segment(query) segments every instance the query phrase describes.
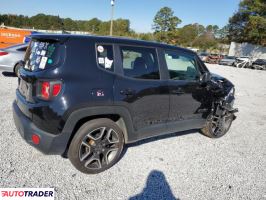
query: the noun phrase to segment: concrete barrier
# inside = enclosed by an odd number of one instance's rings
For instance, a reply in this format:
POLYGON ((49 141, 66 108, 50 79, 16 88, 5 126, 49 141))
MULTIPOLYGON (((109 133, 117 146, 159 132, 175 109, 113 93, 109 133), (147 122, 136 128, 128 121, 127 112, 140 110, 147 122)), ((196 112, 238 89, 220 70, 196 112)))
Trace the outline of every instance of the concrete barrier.
POLYGON ((247 43, 239 43, 231 42, 230 48, 229 51, 229 56, 235 56, 239 57, 244 56, 249 56, 253 58, 253 60, 258 58, 262 59, 266 59, 266 47, 258 46, 259 45, 254 45, 247 43))

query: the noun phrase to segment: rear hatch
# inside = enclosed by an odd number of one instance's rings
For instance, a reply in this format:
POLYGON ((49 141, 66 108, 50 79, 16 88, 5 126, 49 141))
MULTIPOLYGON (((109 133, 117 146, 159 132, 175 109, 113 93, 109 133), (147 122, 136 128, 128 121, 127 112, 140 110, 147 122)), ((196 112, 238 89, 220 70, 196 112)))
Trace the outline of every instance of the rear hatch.
MULTIPOLYGON (((45 35, 33 37, 26 52, 23 64, 23 68, 19 71, 18 86, 18 97, 23 102, 28 104, 29 103, 33 104, 39 101, 40 83, 43 79, 47 80, 53 77, 49 77, 50 73, 45 73, 48 71, 58 67, 63 63, 65 56, 65 49, 64 40, 67 38, 51 38, 51 36, 47 38, 45 35)), ((26 108, 21 108, 22 112, 26 108)), ((28 107, 31 105, 24 105, 28 107)))

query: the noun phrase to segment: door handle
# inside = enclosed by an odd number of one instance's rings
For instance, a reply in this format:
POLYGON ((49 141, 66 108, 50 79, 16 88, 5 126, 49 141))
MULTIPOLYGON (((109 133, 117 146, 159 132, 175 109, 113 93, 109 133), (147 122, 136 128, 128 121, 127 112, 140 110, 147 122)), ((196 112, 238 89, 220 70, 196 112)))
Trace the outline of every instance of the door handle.
POLYGON ((185 93, 183 89, 179 88, 177 89, 175 89, 170 92, 173 94, 175 94, 180 95, 185 93))
POLYGON ((122 95, 131 96, 129 95, 134 95, 136 93, 135 90, 129 89, 124 89, 126 90, 121 90, 120 93, 122 95))

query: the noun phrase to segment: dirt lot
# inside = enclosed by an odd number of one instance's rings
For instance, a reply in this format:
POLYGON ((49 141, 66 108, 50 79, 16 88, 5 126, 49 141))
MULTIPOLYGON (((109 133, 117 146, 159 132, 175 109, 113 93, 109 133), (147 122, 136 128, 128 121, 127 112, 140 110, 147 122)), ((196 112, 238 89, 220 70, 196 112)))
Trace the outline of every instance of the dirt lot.
POLYGON ((191 132, 182 135, 174 134, 170 136, 147 140, 129 146, 126 153, 117 165, 100 175, 84 175, 73 168, 69 161, 58 156, 47 156, 43 155, 23 141, 16 130, 13 122, 11 105, 14 98, 17 81, 15 77, 4 76, 0 72, 0 144, 0 187, 55 187, 57 199, 170 199, 266 199, 266 71, 258 71, 246 69, 238 69, 226 66, 208 65, 211 71, 229 78, 236 85, 236 106, 240 111, 228 134, 221 139, 210 139, 196 132, 191 132))

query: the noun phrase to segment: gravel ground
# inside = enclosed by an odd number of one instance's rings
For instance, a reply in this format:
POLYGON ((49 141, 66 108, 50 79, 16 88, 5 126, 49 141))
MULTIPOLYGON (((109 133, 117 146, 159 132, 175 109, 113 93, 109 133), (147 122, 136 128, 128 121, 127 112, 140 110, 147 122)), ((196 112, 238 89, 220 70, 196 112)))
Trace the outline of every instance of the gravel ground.
POLYGON ((74 169, 68 160, 57 156, 45 156, 25 143, 16 130, 12 118, 12 111, 11 107, 18 79, 0 74, 0 108, 1 112, 0 119, 0 187, 51 187, 55 188, 57 199, 168 199, 266 199, 266 100, 266 71, 258 71, 246 69, 238 69, 225 66, 207 65, 211 71, 229 78, 236 86, 236 106, 240 111, 228 134, 220 139, 210 139, 196 132, 191 132, 182 135, 174 134, 168 137, 163 137, 149 140, 129 146, 126 153, 114 167, 98 175, 85 175, 74 169))

